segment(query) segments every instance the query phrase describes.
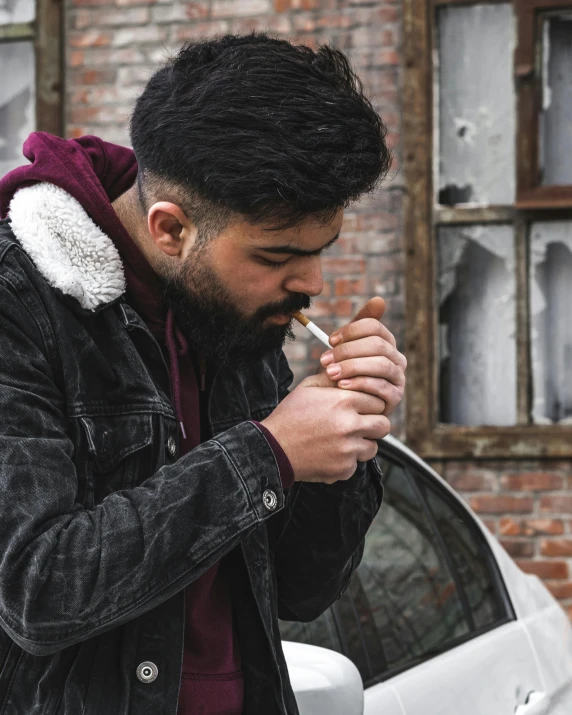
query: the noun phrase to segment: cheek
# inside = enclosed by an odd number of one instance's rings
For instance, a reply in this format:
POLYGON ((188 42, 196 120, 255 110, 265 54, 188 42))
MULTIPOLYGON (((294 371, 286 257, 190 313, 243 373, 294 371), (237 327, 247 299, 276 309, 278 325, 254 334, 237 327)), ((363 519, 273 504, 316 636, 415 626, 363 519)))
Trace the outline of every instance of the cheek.
POLYGON ((257 266, 247 265, 241 271, 235 270, 229 273, 227 278, 230 291, 236 296, 245 312, 253 312, 263 305, 273 302, 283 300, 285 296, 285 292, 283 288, 283 280, 282 271, 273 271, 257 266))

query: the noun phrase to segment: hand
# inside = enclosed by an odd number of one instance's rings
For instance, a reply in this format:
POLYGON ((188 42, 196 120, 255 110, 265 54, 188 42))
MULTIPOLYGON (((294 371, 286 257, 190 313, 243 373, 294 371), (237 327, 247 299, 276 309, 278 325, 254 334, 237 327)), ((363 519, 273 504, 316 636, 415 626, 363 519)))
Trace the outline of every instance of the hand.
POLYGON ((381 414, 386 407, 382 399, 360 392, 332 388, 326 375, 317 375, 305 379, 290 393, 262 423, 274 435, 289 459, 293 469, 296 481, 322 482, 330 484, 340 480, 347 480, 354 474, 358 462, 365 462, 375 457, 378 449, 377 441, 387 435, 390 429, 389 420, 381 414))
POLYGON ((394 336, 383 324, 379 322, 385 310, 385 301, 381 298, 377 297, 372 299, 360 310, 351 323, 334 332, 330 338, 330 342, 334 347, 319 358, 322 366, 320 372, 325 372, 331 381, 344 390, 354 390, 364 392, 382 399, 386 405, 383 414, 388 416, 392 414, 402 399, 405 385, 406 358, 397 350, 394 336))

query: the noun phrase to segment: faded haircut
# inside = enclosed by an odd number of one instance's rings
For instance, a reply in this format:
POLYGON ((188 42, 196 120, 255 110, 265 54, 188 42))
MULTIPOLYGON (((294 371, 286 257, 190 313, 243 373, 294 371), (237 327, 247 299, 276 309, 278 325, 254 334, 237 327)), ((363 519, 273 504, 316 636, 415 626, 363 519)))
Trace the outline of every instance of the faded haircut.
POLYGON ((385 142, 386 128, 364 93, 362 85, 342 51, 324 45, 315 50, 257 33, 244 36, 226 36, 211 40, 188 43, 152 77, 136 103, 130 123, 131 141, 139 166, 138 188, 143 207, 153 200, 170 200, 179 205, 196 224, 202 241, 221 232, 234 214, 252 223, 278 229, 293 227, 310 218, 328 223, 341 208, 374 189, 390 168, 391 154, 385 142))

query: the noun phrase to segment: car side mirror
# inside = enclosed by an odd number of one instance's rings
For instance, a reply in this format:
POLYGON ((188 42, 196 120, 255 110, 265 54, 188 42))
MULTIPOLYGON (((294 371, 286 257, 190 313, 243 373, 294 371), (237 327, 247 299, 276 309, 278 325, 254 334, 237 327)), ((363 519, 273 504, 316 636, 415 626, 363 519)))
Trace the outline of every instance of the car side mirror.
POLYGON ((315 646, 285 641, 283 647, 291 682, 299 709, 301 715, 363 715, 364 693, 361 677, 356 667, 348 658, 331 650, 315 646))

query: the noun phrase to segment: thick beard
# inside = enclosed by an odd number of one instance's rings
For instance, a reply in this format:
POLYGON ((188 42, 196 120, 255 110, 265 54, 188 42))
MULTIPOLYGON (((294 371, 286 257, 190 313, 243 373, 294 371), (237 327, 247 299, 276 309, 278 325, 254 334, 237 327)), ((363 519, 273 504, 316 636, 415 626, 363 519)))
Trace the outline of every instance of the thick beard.
POLYGON ((272 316, 288 314, 310 307, 311 300, 306 294, 294 293, 282 302, 264 305, 251 316, 246 317, 238 311, 226 288, 221 283, 206 259, 204 248, 197 248, 189 255, 182 270, 178 275, 161 279, 164 299, 174 311, 176 325, 194 350, 206 359, 213 359, 222 364, 231 362, 237 366, 259 358, 271 351, 281 348, 287 339, 294 339, 291 324, 263 326, 264 320, 272 316))

